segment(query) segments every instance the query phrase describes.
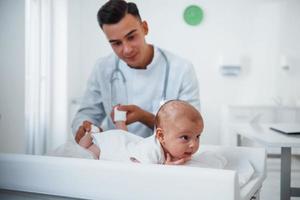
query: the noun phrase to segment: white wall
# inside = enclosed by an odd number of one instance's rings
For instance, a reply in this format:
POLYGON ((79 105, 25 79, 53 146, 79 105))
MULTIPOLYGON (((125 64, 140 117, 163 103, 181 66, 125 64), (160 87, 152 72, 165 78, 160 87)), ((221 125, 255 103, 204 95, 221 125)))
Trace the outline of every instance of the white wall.
MULTIPOLYGON (((299 77, 300 53, 300 44, 299 40, 300 30, 300 1, 294 0, 231 0, 225 1, 217 0, 179 1, 167 0, 161 1, 157 0, 149 1, 135 0, 138 6, 143 19, 147 20, 150 29, 148 41, 161 47, 172 51, 192 61, 195 66, 199 80, 201 105, 206 125, 205 133, 202 142, 218 144, 220 140, 220 126, 221 106, 228 104, 253 104, 274 105, 274 98, 281 98, 282 103, 286 105, 293 105, 300 101, 300 81, 299 77), (195 27, 188 26, 183 22, 182 15, 184 8, 191 3, 195 3, 201 6, 204 10, 205 15, 203 23, 195 27), (219 63, 221 56, 224 64, 241 64, 243 73, 238 77, 222 77, 219 71, 219 63), (291 71, 283 71, 280 66, 280 60, 281 55, 285 56, 291 67, 291 71)), ((103 34, 98 27, 96 20, 96 14, 99 8, 105 1, 92 0, 88 1, 76 0, 70 2, 69 13, 69 67, 69 96, 70 100, 81 96, 86 85, 87 79, 96 59, 109 53, 111 50, 103 34)))
POLYGON ((1 29, 0 34, 0 116, 0 152, 4 152, 25 153, 25 144, 24 103, 25 96, 24 92, 25 72, 25 27, 24 23, 25 15, 25 4, 23 0, 0 0, 0 25, 1 29))

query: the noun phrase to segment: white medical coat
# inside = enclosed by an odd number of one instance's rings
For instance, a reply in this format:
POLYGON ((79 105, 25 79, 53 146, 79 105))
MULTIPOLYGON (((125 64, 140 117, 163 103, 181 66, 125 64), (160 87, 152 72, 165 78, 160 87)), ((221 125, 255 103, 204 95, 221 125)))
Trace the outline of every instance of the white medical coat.
MULTIPOLYGON (((116 68, 116 54, 112 54, 97 61, 90 77, 79 109, 75 116, 72 125, 73 134, 76 134, 77 131, 82 122, 86 120, 91 122, 97 126, 107 129, 114 129, 114 125, 110 116, 113 107, 111 93, 112 93, 111 80, 112 75, 116 68), (101 126, 105 120, 106 127, 101 126)), ((154 46, 154 57, 152 61, 147 67, 147 69, 135 69, 128 67, 126 63, 120 60, 119 67, 126 79, 126 85, 128 96, 127 103, 136 105, 149 112, 155 114, 159 107, 163 92, 166 69, 166 61, 158 49, 154 46)), ((199 110, 200 108, 198 81, 193 67, 191 63, 167 51, 163 50, 168 60, 170 69, 169 70, 168 82, 166 92, 166 100, 177 99, 187 101, 199 110)), ((145 125, 139 122, 128 125, 128 131, 135 134, 143 137, 147 137, 153 134, 153 131, 145 125)))

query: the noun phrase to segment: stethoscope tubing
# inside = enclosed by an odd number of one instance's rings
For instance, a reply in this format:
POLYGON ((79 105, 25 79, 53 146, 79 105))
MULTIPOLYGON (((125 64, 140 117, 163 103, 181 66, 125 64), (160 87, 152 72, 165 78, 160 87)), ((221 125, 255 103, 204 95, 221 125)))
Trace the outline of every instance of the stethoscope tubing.
MULTIPOLYGON (((162 95, 161 104, 165 102, 167 98, 167 92, 168 82, 170 70, 170 65, 167 57, 165 53, 159 48, 158 49, 159 51, 163 57, 166 63, 165 77, 164 81, 164 85, 162 95)), ((112 84, 114 81, 115 77, 114 75, 119 72, 121 75, 123 84, 127 85, 126 84, 126 80, 127 81, 125 76, 123 72, 120 70, 119 65, 120 59, 117 57, 116 56, 115 69, 112 73, 110 83, 112 84)), ((127 94, 127 88, 126 90, 126 96, 127 94)), ((112 90, 111 92, 111 97, 112 95, 112 90)), ((111 98, 113 98, 112 96, 111 98)))

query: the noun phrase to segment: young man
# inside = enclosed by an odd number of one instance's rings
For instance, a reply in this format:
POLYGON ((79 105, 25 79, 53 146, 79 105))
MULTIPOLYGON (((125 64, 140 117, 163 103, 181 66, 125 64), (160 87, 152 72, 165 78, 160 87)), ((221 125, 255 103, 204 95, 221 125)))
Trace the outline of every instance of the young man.
POLYGON ((97 15, 98 21, 100 26, 115 53, 98 60, 88 82, 81 106, 74 119, 72 125, 73 132, 78 143, 85 133, 90 131, 92 124, 103 128, 104 120, 106 125, 105 129, 114 129, 114 123, 113 119, 115 106, 121 104, 118 109, 126 112, 126 123, 128 126, 128 131, 140 136, 145 137, 150 136, 153 132, 155 114, 162 100, 178 99, 187 101, 198 109, 200 108, 198 82, 192 64, 181 58, 146 42, 145 38, 148 33, 148 26, 147 22, 141 19, 138 9, 134 3, 128 3, 122 0, 110 0, 100 8, 97 15))

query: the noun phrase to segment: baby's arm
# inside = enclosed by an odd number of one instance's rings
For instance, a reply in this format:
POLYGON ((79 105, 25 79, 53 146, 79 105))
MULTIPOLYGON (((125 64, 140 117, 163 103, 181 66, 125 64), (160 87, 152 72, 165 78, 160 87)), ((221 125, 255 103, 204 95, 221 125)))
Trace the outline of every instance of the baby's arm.
POLYGON ((115 123, 115 127, 118 129, 122 129, 123 130, 128 131, 128 129, 126 125, 125 121, 116 121, 115 123))
POLYGON ((99 159, 100 154, 100 150, 94 143, 93 145, 91 134, 93 133, 89 132, 91 133, 84 134, 86 135, 84 136, 80 139, 79 144, 80 146, 87 149, 91 152, 92 152, 93 156, 95 159, 99 159))
POLYGON ((91 133, 86 133, 80 140, 78 144, 82 147, 87 149, 93 144, 92 141, 91 133))
POLYGON ((97 145, 93 144, 87 149, 92 152, 95 159, 99 159, 100 155, 100 150, 97 145))

